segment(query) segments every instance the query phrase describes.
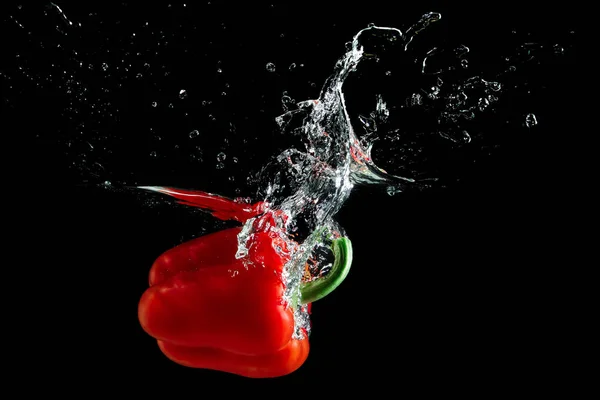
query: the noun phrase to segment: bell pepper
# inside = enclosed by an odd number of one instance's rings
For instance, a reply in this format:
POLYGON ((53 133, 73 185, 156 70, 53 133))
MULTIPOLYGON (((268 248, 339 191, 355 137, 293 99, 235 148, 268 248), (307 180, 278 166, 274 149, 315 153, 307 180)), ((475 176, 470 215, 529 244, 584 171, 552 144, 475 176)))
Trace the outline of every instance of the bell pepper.
MULTIPOLYGON (((158 341, 159 348, 170 360, 185 366, 217 370, 253 378, 275 377, 288 374, 299 368, 308 357, 309 345, 307 331, 295 331, 294 308, 320 299, 336 288, 347 275, 352 259, 351 241, 343 237, 333 240, 334 266, 326 276, 301 284, 299 300, 289 304, 284 301, 285 283, 282 278, 283 267, 290 261, 288 243, 268 230, 255 232, 244 260, 236 258, 239 234, 243 227, 234 227, 199 237, 170 249, 158 257, 150 270, 149 287, 143 294, 139 304, 138 315, 142 328, 158 341)), ((184 204, 210 209, 220 219, 232 219, 242 222, 262 214, 262 222, 273 222, 274 215, 270 212, 265 213, 265 203, 247 204, 202 192, 166 188, 144 187, 176 197, 184 204)))

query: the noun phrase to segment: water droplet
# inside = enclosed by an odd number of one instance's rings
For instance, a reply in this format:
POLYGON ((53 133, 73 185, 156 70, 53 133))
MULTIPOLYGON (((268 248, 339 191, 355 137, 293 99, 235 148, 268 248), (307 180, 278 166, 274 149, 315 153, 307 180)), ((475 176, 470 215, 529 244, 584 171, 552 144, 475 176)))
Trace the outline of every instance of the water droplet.
POLYGON ((186 90, 185 89, 181 89, 179 92, 179 97, 180 99, 184 99, 187 98, 188 95, 186 90))
POLYGON ((267 71, 271 72, 275 72, 276 68, 275 64, 274 64, 270 62, 266 64, 266 67, 267 71))
POLYGON ((152 158, 156 158, 158 155, 156 151, 152 151, 151 150, 150 155, 152 158))
POLYGON ((487 98, 480 98, 478 102, 478 107, 480 111, 484 111, 489 105, 489 102, 487 98))
POLYGON ((105 71, 107 71, 109 67, 110 66, 106 63, 103 63, 102 65, 102 69, 105 71))
POLYGON ((217 73, 221 74, 223 71, 221 68, 218 68, 217 71, 217 73))
POLYGON ((239 161, 237 157, 233 157, 232 159, 233 163, 238 163, 238 161, 239 161))
POLYGON ((530 113, 526 115, 525 119, 525 123, 526 127, 530 128, 537 125, 538 123, 536 116, 532 113, 530 113))
POLYGON ((560 44, 555 44, 553 47, 554 53, 558 55, 560 55, 564 54, 564 48, 559 45, 560 44))
POLYGON ((194 130, 189 133, 189 138, 194 138, 199 136, 199 134, 200 134, 198 130, 194 130))
POLYGON ((462 68, 468 68, 468 60, 466 59, 461 59, 460 64, 462 68))
POLYGON ((413 106, 417 105, 421 105, 423 104, 423 100, 422 96, 418 93, 413 93, 410 99, 410 105, 413 106))
POLYGON ((465 143, 470 143, 471 141, 471 137, 469 133, 465 130, 463 130, 462 133, 462 141, 465 143))
POLYGON ((291 71, 295 69, 296 68, 296 64, 295 63, 291 63, 289 67, 290 72, 291 71))
POLYGON ((143 78, 143 74, 141 73, 137 73, 136 76, 137 79, 141 79, 143 78))
POLYGON ((386 191, 389 196, 393 196, 396 194, 400 193, 401 191, 400 189, 394 186, 388 186, 386 189, 386 191))
POLYGON ((172 108, 170 109, 174 108, 174 107, 173 103, 169 103, 168 108, 172 108))
POLYGON ((217 160, 221 162, 225 160, 226 158, 226 154, 223 152, 221 152, 217 154, 217 160))
POLYGON ((219 170, 224 168, 226 166, 222 163, 218 163, 216 166, 216 169, 220 169, 219 170))
POLYGON ((516 67, 511 65, 511 67, 510 65, 508 69, 511 73, 512 72, 516 71, 516 67))
POLYGON ((155 101, 153 102, 152 103, 152 107, 157 107, 158 103, 155 101))

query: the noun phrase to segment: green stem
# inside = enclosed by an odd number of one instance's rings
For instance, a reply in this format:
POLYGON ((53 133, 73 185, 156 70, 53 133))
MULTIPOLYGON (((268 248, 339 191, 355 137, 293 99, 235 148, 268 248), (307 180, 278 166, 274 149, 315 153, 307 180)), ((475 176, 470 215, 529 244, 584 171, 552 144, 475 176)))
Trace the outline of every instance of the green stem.
POLYGON ((300 288, 301 296, 301 304, 307 304, 318 300, 329 294, 339 286, 349 273, 353 255, 351 242, 347 237, 344 237, 333 240, 332 247, 334 258, 334 262, 331 270, 324 276, 312 281, 302 284, 300 288))

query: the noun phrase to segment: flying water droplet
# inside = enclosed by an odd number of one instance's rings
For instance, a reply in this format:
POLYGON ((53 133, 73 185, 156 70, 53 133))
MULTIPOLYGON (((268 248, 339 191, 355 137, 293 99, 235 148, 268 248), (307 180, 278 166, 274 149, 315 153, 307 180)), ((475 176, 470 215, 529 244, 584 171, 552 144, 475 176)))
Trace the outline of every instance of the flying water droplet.
POLYGON ((531 128, 537 125, 538 123, 536 116, 532 113, 530 113, 526 115, 525 120, 525 125, 527 128, 531 128))
POLYGON ((391 185, 386 188, 386 192, 389 196, 393 196, 401 192, 401 191, 402 190, 395 186, 391 186, 391 185))

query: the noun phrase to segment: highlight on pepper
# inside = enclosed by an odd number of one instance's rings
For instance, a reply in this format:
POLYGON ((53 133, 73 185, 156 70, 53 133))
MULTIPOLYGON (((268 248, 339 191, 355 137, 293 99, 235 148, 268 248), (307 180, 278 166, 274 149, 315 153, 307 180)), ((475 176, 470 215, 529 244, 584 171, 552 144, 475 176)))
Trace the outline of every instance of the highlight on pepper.
POLYGON ((216 218, 237 221, 244 225, 208 234, 181 244, 165 252, 157 258, 150 270, 149 287, 143 294, 139 303, 138 316, 142 328, 157 341, 160 349, 169 359, 184 366, 216 370, 253 378, 262 378, 283 376, 297 370, 309 356, 309 328, 306 324, 311 303, 331 293, 347 276, 352 260, 351 240, 342 236, 331 238, 331 251, 335 259, 327 273, 317 277, 307 274, 300 280, 290 279, 289 265, 293 264, 292 258, 302 254, 297 243, 289 239, 276 221, 285 221, 285 216, 271 210, 263 203, 247 204, 203 192, 160 187, 142 187, 175 197, 180 203, 209 210, 216 218), (253 232, 245 246, 246 252, 240 256, 240 239, 244 239, 247 226, 252 226, 253 232))

